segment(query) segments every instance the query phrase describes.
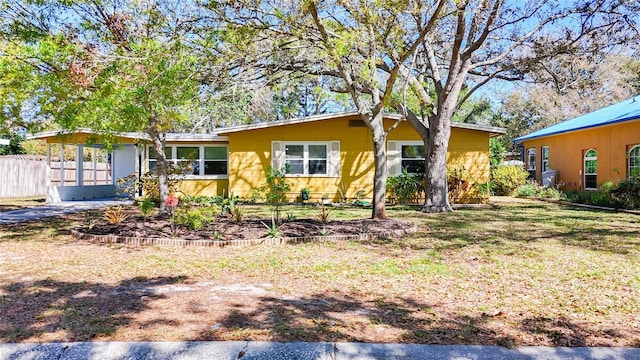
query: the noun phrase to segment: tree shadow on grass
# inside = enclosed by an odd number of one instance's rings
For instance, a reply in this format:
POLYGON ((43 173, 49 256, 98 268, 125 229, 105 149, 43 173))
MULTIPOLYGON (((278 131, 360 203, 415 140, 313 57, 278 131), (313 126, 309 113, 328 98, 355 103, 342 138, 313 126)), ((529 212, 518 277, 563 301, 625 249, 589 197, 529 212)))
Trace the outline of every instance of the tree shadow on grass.
POLYGON ((496 327, 494 316, 482 313, 476 316, 436 316, 434 306, 407 298, 392 300, 377 300, 370 302, 346 295, 330 296, 316 294, 298 299, 287 299, 272 297, 261 297, 255 306, 232 308, 220 322, 220 329, 204 331, 196 340, 227 340, 226 333, 245 334, 245 340, 252 340, 253 334, 270 334, 270 340, 278 341, 373 342, 394 342, 449 345, 458 344, 495 345, 513 348, 522 344, 519 339, 523 334, 531 335, 541 343, 557 346, 609 346, 620 335, 614 330, 603 331, 589 328, 562 318, 558 319, 535 317, 518 320, 502 318, 497 321, 505 324, 496 327), (376 338, 376 330, 392 336, 376 338))
POLYGON ((17 223, 2 224, 0 234, 0 242, 9 241, 50 241, 52 237, 67 234, 69 228, 82 218, 78 214, 58 216, 17 223))
POLYGON ((47 280, 15 282, 1 287, 0 307, 2 311, 0 318, 0 341, 13 342, 34 339, 47 334, 62 332, 65 341, 85 341, 112 335, 120 328, 130 324, 134 315, 148 309, 149 302, 166 297, 153 289, 160 286, 183 281, 184 277, 159 277, 155 278, 137 277, 112 285, 94 283, 47 280))
POLYGON ((632 215, 610 213, 600 210, 564 207, 558 208, 556 204, 532 203, 531 204, 501 205, 492 210, 480 209, 467 209, 449 214, 443 214, 438 217, 422 217, 421 230, 412 237, 416 239, 425 238, 424 242, 412 241, 409 246, 414 250, 432 249, 437 250, 449 250, 463 248, 470 245, 511 246, 518 243, 526 244, 553 240, 567 245, 585 248, 591 250, 625 254, 632 252, 640 252, 640 239, 637 235, 640 229, 632 215), (430 237, 439 243, 435 246, 429 242, 430 237), (615 216, 620 216, 619 221, 615 216))

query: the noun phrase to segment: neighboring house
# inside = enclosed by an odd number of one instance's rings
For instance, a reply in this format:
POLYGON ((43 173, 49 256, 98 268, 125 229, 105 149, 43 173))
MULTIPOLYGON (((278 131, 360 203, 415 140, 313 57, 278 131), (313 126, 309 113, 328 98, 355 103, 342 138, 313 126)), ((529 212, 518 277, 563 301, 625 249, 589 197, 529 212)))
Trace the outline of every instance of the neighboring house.
POLYGON ((566 189, 579 190, 597 189, 602 183, 609 181, 618 181, 628 177, 635 172, 640 172, 640 95, 630 99, 585 115, 545 128, 515 139, 514 142, 522 147, 525 166, 535 180, 542 183, 555 174, 557 183, 566 189))
MULTIPOLYGON (((181 191, 193 195, 224 195, 233 194, 242 198, 251 198, 254 191, 265 183, 265 175, 269 165, 281 170, 286 164, 290 168, 287 177, 292 181, 290 200, 294 200, 303 188, 310 188, 312 200, 319 199, 324 194, 337 201, 342 195, 353 199, 358 191, 364 191, 365 196, 371 197, 373 188, 374 159, 371 132, 355 113, 319 115, 301 118, 217 129, 216 134, 167 134, 165 153, 168 159, 178 164, 187 164, 192 172, 181 184, 181 191)), ((503 134, 505 129, 486 126, 453 122, 448 154, 448 166, 459 170, 463 168, 468 180, 474 183, 486 183, 489 179, 489 138, 503 134)), ((389 133, 387 144, 389 176, 399 174, 403 167, 415 172, 423 163, 423 144, 417 132, 404 120, 389 133)), ((130 133, 120 135, 121 146, 113 151, 112 162, 114 180, 132 172, 139 174, 155 168, 155 151, 150 147, 147 135, 130 133)), ((89 135, 81 133, 63 135, 57 132, 35 134, 31 138, 45 139, 49 143, 83 144, 89 135)), ((385 116, 385 126, 390 127, 401 118, 393 115, 385 116)), ((78 189, 63 189, 63 193, 77 193, 78 189)))

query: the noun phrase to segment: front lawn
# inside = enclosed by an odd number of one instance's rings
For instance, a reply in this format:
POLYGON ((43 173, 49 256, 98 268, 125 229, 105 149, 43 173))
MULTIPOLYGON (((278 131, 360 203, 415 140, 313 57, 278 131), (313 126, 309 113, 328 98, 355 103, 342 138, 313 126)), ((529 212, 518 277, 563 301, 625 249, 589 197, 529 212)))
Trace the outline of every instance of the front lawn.
MULTIPOLYGON (((640 346, 640 216, 571 208, 537 201, 497 198, 490 208, 459 210, 450 214, 428 215, 404 208, 389 208, 390 217, 418 223, 419 232, 404 239, 367 242, 330 241, 292 245, 212 248, 142 247, 115 245, 98 245, 74 239, 64 230, 88 217, 84 214, 21 225, 4 225, 0 230, 0 341, 161 340, 250 340, 402 342, 438 344, 469 344, 587 346, 640 346)), ((349 208, 334 211, 331 219, 368 217, 370 210, 349 208)), ((298 217, 315 216, 316 208, 286 208, 298 217)), ((259 207, 249 207, 249 212, 265 212, 259 207)))

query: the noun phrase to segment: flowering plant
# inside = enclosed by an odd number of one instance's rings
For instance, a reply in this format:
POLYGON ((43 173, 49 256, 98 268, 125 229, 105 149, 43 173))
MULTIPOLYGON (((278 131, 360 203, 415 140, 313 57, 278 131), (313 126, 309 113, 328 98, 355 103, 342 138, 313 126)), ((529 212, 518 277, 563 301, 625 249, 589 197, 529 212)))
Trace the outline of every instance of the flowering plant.
POLYGON ((179 201, 177 197, 174 196, 176 195, 170 194, 169 195, 165 201, 165 205, 170 208, 173 209, 176 207, 177 207, 179 201))
POLYGON ((171 228, 171 233, 174 238, 176 234, 175 215, 175 209, 178 205, 179 201, 177 197, 176 198, 174 194, 169 194, 169 195, 165 201, 165 204, 169 209, 171 213, 171 220, 170 224, 171 228))

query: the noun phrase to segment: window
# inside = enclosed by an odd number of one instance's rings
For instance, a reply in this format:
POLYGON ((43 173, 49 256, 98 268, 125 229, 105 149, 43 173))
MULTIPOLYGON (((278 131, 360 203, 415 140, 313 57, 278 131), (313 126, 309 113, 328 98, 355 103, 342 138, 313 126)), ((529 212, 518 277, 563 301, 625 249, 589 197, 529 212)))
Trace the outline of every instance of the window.
POLYGON ((535 148, 531 148, 527 150, 527 159, 526 157, 527 170, 529 173, 529 178, 531 179, 535 179, 536 171, 536 150, 535 148))
POLYGON ((542 160, 542 167, 541 171, 544 172, 548 171, 549 169, 549 147, 547 146, 545 146, 541 148, 542 157, 541 162, 542 160))
POLYGON ((597 189, 597 153, 595 149, 590 149, 585 153, 584 160, 584 173, 585 189, 597 189))
POLYGON ((285 143, 285 165, 288 170, 287 174, 302 175, 327 175, 328 153, 328 144, 324 143, 285 143))
POLYGON ((423 174, 425 171, 424 145, 403 144, 401 147, 401 165, 402 169, 406 169, 407 173, 418 174, 423 174))
POLYGON ((630 178, 634 176, 640 176, 640 145, 634 145, 630 150, 628 154, 628 177, 630 178))
MULTIPOLYGON (((155 171, 157 164, 157 158, 155 149, 153 147, 149 147, 148 150, 148 171, 155 171)), ((171 147, 165 147, 164 152, 165 150, 165 156, 167 160, 173 159, 172 158, 172 151, 171 147)))
POLYGON ((200 175, 200 168, 199 164, 200 156, 200 151, 199 147, 192 146, 186 147, 178 146, 180 147, 176 147, 177 164, 182 170, 182 174, 200 175))
POLYGON ((217 146, 219 147, 204 147, 204 175, 226 175, 228 172, 228 160, 227 147, 217 146))
MULTIPOLYGON (((187 146, 169 146, 165 147, 165 155, 168 161, 173 163, 182 169, 183 173, 188 175, 201 177, 206 176, 226 176, 228 173, 228 153, 227 146, 216 146, 191 145, 187 146)), ((148 147, 148 170, 153 171, 156 167, 156 155, 153 147, 148 147)))

